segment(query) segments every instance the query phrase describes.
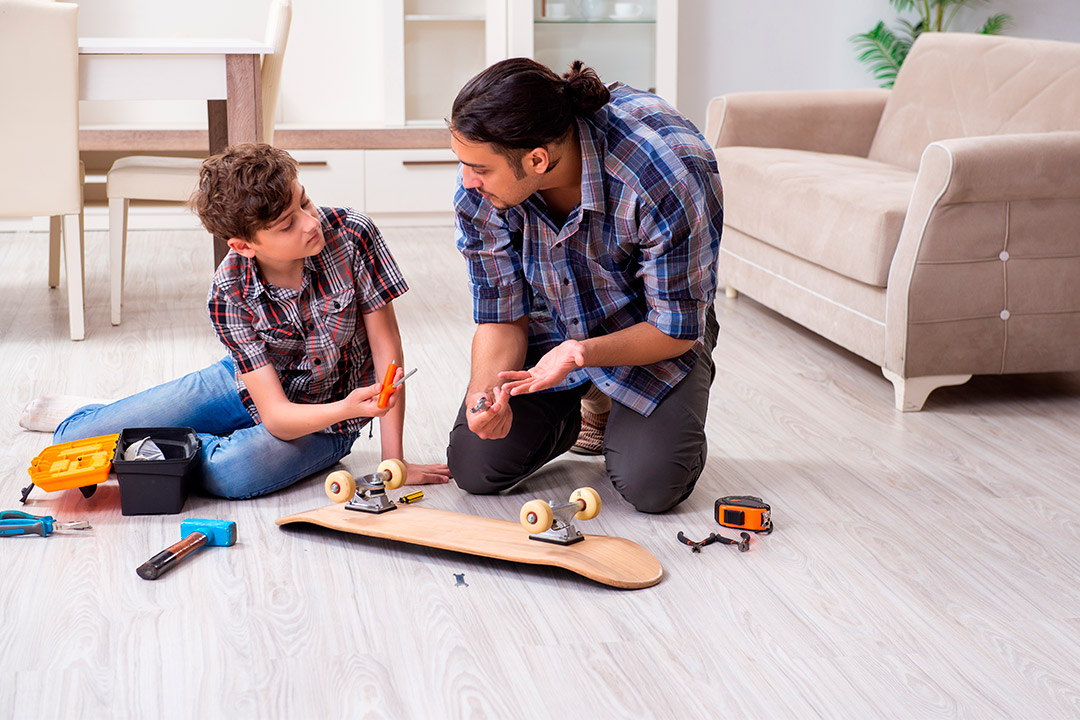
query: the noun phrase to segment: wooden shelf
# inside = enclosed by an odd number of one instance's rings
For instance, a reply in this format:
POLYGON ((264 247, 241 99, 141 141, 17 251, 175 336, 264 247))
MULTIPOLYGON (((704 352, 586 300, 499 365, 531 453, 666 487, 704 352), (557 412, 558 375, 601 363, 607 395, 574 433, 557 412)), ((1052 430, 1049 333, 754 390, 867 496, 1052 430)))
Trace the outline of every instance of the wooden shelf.
MULTIPOLYGON (((280 129, 275 132, 275 145, 285 149, 403 149, 450 148, 450 131, 444 127, 424 126, 420 127, 318 129, 280 129)), ((80 150, 89 151, 144 153, 163 152, 206 152, 208 147, 207 130, 85 129, 80 131, 80 150)))
POLYGON ((443 14, 439 15, 433 14, 410 14, 404 16, 406 21, 423 22, 485 22, 486 18, 482 15, 451 15, 443 14))

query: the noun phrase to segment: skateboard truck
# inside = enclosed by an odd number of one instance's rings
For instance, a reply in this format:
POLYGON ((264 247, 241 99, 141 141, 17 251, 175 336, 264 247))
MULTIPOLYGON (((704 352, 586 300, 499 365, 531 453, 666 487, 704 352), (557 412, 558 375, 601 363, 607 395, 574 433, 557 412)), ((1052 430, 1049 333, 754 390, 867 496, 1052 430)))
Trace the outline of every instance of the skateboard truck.
POLYGON ((568 503, 561 504, 537 499, 528 502, 523 506, 519 516, 520 521, 524 528, 533 532, 529 537, 533 540, 562 545, 570 545, 586 538, 573 524, 574 518, 585 520, 593 518, 600 512, 601 504, 600 497, 594 489, 586 487, 575 490, 571 495, 568 503))
POLYGON ((358 480, 346 471, 335 471, 327 477, 324 487, 329 498, 338 503, 344 503, 347 509, 376 514, 398 509, 396 505, 386 496, 386 489, 396 489, 405 483, 406 469, 402 460, 388 459, 381 462, 375 473, 361 476, 358 480))

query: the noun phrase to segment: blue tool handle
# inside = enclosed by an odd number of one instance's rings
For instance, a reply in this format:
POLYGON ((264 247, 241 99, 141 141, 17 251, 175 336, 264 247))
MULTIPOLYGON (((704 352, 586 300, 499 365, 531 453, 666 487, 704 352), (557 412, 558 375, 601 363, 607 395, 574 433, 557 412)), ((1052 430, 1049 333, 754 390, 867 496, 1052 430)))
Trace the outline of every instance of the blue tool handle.
POLYGON ((26 520, 4 519, 0 521, 0 536, 14 536, 30 534, 35 534, 43 537, 47 535, 51 528, 46 529, 45 525, 40 519, 26 520))
POLYGON ((22 511, 12 510, 7 511, 0 511, 0 520, 16 519, 19 520, 37 520, 42 518, 22 511))
MULTIPOLYGON (((53 515, 31 515, 20 510, 5 510, 0 513, 0 528, 23 528, 28 523, 39 527, 29 531, 32 534, 44 536, 53 531, 53 515)), ((0 535, 20 535, 27 534, 25 530, 20 532, 0 532, 0 535)))

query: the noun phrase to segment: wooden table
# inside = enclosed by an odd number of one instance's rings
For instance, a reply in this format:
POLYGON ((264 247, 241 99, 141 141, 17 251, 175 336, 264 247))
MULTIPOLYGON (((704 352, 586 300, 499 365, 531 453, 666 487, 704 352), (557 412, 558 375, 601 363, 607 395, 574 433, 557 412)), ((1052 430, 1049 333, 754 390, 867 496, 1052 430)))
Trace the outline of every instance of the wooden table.
MULTIPOLYGON (((209 154, 219 152, 230 144, 262 141, 261 56, 273 52, 273 48, 263 43, 244 39, 192 38, 79 38, 80 58, 80 100, 207 100, 209 154)), ((215 267, 228 251, 225 238, 214 238, 215 267)))

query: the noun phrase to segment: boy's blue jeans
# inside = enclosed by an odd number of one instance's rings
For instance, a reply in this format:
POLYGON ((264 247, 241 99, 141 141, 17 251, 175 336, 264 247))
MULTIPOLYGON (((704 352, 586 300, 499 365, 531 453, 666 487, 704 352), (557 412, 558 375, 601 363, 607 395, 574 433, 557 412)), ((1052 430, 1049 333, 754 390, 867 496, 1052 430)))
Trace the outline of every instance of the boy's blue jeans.
POLYGON ((239 399, 231 357, 227 357, 204 369, 107 405, 91 405, 81 408, 61 423, 53 435, 56 443, 119 432, 125 428, 188 426, 197 432, 202 442, 200 470, 202 489, 209 494, 234 499, 253 497, 276 491, 333 464, 349 453, 357 435, 315 433, 290 441, 283 441, 270 434, 261 423, 256 425, 239 399))

